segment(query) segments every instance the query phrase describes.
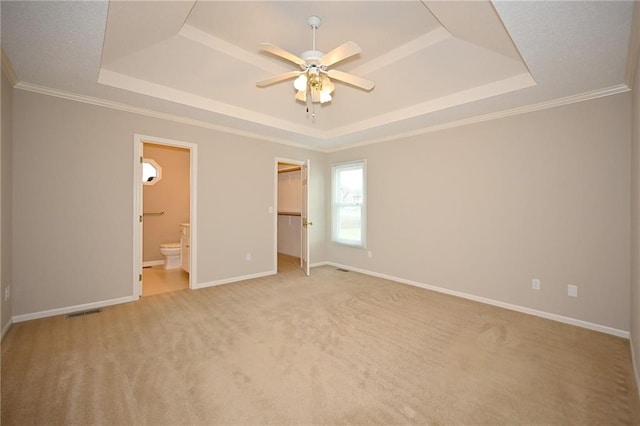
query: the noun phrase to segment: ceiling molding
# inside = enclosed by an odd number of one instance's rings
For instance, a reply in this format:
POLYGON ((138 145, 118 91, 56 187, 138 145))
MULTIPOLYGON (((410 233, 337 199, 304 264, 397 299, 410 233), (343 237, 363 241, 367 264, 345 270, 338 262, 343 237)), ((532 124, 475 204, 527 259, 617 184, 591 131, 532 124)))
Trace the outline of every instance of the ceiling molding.
POLYGON ((538 111, 591 100, 603 97, 629 92, 631 88, 625 84, 621 84, 607 88, 583 93, 525 106, 513 108, 506 110, 443 123, 408 132, 400 133, 347 146, 334 149, 330 149, 323 152, 335 152, 368 145, 398 140, 420 135, 478 123, 530 113, 538 111))
POLYGON ((341 127, 327 133, 327 138, 334 138, 380 126, 396 122, 465 104, 521 89, 534 86, 535 82, 529 73, 523 73, 518 75, 465 90, 394 111, 365 120, 341 127))
POLYGON ((365 75, 369 74, 379 69, 383 68, 400 60, 445 40, 453 36, 445 28, 440 27, 406 43, 351 70, 350 73, 365 75))
POLYGON ((213 99, 133 77, 102 68, 99 72, 98 81, 99 83, 140 94, 145 95, 212 112, 291 132, 315 138, 326 138, 318 134, 317 130, 309 127, 250 110, 220 102, 213 99))
POLYGON ((269 142, 325 153, 337 152, 358 147, 407 138, 463 126, 529 113, 618 94, 629 92, 631 88, 625 84, 616 85, 608 88, 565 97, 530 105, 439 124, 408 132, 400 133, 376 139, 371 139, 361 143, 356 143, 336 148, 321 149, 279 138, 269 137, 259 133, 243 131, 231 127, 212 124, 204 121, 156 111, 126 104, 49 88, 29 83, 19 82, 13 88, 40 94, 121 111, 174 122, 180 124, 188 125, 269 142))
POLYGON ((275 74, 291 70, 282 66, 276 65, 275 63, 268 61, 259 55, 245 50, 201 30, 188 24, 184 24, 178 33, 178 35, 239 60, 270 73, 275 74))
POLYGON ((0 47, 1 66, 4 73, 11 85, 15 87, 20 81, 15 70, 12 65, 10 60, 3 49, 0 47))
POLYGON ((74 93, 23 82, 19 82, 14 88, 26 91, 92 105, 145 116, 170 121, 181 124, 183 124, 250 138, 260 140, 316 151, 322 151, 303 144, 296 143, 289 140, 267 136, 257 133, 245 131, 226 126, 212 124, 207 122, 173 114, 164 113, 144 108, 84 95, 79 95, 74 93))

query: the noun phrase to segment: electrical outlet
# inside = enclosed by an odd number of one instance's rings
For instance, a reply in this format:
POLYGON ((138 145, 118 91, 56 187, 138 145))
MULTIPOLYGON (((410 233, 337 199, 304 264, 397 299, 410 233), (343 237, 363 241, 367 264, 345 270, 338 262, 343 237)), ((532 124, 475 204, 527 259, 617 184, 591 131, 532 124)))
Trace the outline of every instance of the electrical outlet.
POLYGON ((246 261, 251 261, 251 252, 247 252, 246 255, 246 261))
POLYGON ((538 279, 532 279, 532 289, 536 290, 540 290, 541 288, 541 281, 538 279))
POLYGON ((4 300, 7 301, 10 297, 10 286, 6 286, 8 287, 5 287, 4 300))
POLYGON ((372 258, 372 251, 370 250, 367 252, 368 258, 372 258))
POLYGON ((575 285, 568 285, 567 288, 567 293, 569 297, 573 297, 577 298, 578 296, 578 287, 575 285))

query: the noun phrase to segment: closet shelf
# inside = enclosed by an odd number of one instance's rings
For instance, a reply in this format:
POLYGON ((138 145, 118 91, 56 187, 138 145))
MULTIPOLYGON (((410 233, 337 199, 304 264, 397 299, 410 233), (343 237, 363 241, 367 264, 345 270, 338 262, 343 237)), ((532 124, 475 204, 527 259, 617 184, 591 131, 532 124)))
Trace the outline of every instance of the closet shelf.
POLYGON ((301 213, 299 212, 288 212, 280 211, 279 210, 278 215, 287 216, 301 216, 301 213))
POLYGON ((302 169, 301 166, 292 166, 290 167, 285 167, 278 169, 278 173, 286 173, 295 171, 299 171, 302 169))

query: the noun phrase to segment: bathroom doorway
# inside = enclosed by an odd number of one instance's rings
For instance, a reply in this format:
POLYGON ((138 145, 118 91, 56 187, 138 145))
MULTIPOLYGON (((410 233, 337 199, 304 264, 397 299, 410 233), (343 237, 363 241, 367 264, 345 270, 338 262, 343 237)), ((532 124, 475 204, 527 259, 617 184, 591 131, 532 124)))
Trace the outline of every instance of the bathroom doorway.
POLYGON ((196 145, 188 143, 160 138, 137 135, 134 141, 137 161, 135 166, 136 186, 136 227, 134 246, 134 270, 139 272, 134 278, 134 295, 147 296, 193 287, 195 280, 196 247, 195 240, 195 183, 196 145))

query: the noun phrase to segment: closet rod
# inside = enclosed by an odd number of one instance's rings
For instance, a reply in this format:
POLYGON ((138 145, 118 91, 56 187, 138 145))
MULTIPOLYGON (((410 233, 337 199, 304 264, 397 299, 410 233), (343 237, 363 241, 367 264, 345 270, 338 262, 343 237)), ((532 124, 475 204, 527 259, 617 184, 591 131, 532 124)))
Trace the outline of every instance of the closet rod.
POLYGON ((164 215, 165 213, 164 209, 163 211, 157 212, 143 212, 143 215, 164 215))

